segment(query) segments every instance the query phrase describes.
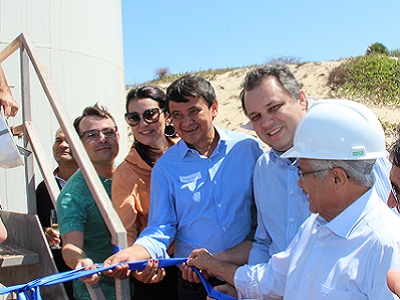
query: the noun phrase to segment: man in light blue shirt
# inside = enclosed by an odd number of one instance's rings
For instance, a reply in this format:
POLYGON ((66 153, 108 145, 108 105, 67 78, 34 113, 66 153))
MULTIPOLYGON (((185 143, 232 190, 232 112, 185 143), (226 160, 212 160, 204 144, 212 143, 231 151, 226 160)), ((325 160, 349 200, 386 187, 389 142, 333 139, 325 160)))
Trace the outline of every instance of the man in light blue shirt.
MULTIPOLYGON (((307 113, 307 101, 305 93, 301 89, 299 84, 287 66, 278 64, 270 64, 250 71, 246 76, 241 94, 241 98, 243 110, 250 120, 248 125, 255 130, 261 140, 271 147, 257 162, 254 173, 254 192, 258 215, 258 225, 253 246, 250 252, 248 264, 255 264, 268 261, 272 255, 285 249, 292 240, 301 225, 310 214, 307 199, 297 184, 298 179, 297 168, 298 160, 281 157, 282 153, 292 147, 294 135, 298 124, 307 113)), ((389 160, 385 157, 377 160, 374 169, 376 177, 375 187, 381 199, 387 199, 390 190, 389 175, 390 165, 389 160)))
MULTIPOLYGON (((147 226, 133 246, 121 251, 105 261, 105 265, 151 258, 167 257, 167 248, 175 241, 175 257, 187 257, 195 248, 204 247, 221 259, 239 264, 246 264, 252 241, 252 227, 255 228, 254 204, 252 187, 253 181, 253 172, 256 161, 263 151, 260 143, 247 134, 218 129, 212 122, 217 115, 218 107, 214 90, 210 83, 201 77, 193 76, 184 76, 171 84, 167 90, 167 103, 174 127, 182 140, 168 150, 156 163, 152 172, 149 221, 147 226)), ((181 268, 182 274, 178 286, 180 299, 205 299, 206 293, 197 277, 193 275, 192 269, 183 264, 181 268)), ((123 267, 117 267, 110 275, 122 278, 127 275, 123 267)), ((158 271, 154 271, 156 276, 158 271)))
POLYGON ((251 281, 259 281, 262 299, 375 299, 397 299, 386 286, 386 271, 400 263, 400 238, 398 231, 400 220, 384 203, 373 187, 375 180, 373 169, 376 159, 387 155, 385 148, 385 139, 382 127, 373 112, 362 105, 351 101, 335 100, 321 100, 312 106, 309 113, 299 123, 294 140, 294 146, 281 156, 288 158, 300 158, 298 162, 299 186, 307 197, 312 215, 302 224, 298 232, 285 251, 274 254, 267 263, 237 267, 217 260, 204 249, 193 251, 187 264, 196 266, 216 276, 220 276, 229 283, 238 286, 251 281))

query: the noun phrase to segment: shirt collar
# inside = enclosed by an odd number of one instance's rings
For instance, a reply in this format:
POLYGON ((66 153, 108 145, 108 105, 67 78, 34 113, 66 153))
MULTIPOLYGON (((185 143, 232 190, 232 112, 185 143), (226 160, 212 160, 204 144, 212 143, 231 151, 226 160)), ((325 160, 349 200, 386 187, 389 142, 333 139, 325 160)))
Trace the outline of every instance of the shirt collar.
POLYGON ((57 167, 53 172, 54 177, 55 177, 58 182, 60 188, 63 188, 65 185, 67 181, 62 178, 58 176, 59 171, 59 167, 57 167))
POLYGON ((269 154, 270 158, 274 163, 282 165, 293 165, 297 166, 298 161, 299 159, 297 158, 293 161, 292 161, 288 158, 282 158, 281 156, 284 152, 276 150, 272 148, 269 149, 269 154))
MULTIPOLYGON (((371 188, 337 216, 326 225, 329 229, 337 235, 346 238, 349 236, 352 230, 359 220, 363 219, 373 207, 373 205, 369 204, 374 199, 379 198, 374 188, 371 188)), ((319 218, 323 218, 320 215, 319 218)))
MULTIPOLYGON (((218 128, 217 126, 213 125, 215 129, 219 136, 219 140, 215 150, 213 152, 212 156, 219 151, 220 147, 223 147, 227 142, 228 141, 233 139, 225 132, 225 131, 218 128)), ((197 150, 188 147, 186 143, 186 142, 181 139, 177 144, 179 148, 179 152, 180 156, 182 159, 190 152, 199 154, 197 150)))

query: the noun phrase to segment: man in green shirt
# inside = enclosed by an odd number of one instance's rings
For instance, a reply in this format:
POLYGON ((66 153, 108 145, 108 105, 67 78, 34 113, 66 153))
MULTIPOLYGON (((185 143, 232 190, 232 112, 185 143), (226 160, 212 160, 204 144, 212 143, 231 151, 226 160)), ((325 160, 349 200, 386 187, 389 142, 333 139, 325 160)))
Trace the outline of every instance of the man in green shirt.
MULTIPOLYGON (((62 190, 57 200, 58 222, 63 241, 62 255, 67 265, 73 269, 91 265, 103 261, 113 253, 113 247, 111 243, 111 236, 80 170, 78 170, 69 180, 62 190)), ((119 150, 119 135, 115 121, 111 114, 97 105, 85 108, 82 115, 74 120, 74 126, 82 142, 107 193, 111 197, 111 180, 115 167, 115 159, 119 150)), ((84 283, 99 283, 106 299, 115 299, 115 285, 113 277, 101 276, 97 274, 74 281, 74 298, 79 299, 91 299, 84 283)))

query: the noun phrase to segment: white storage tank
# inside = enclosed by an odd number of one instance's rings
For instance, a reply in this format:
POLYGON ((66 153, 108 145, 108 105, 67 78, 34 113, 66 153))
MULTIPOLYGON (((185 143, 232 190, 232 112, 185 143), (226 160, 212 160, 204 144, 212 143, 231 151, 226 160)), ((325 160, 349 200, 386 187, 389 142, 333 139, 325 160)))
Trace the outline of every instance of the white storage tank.
MULTIPOLYGON (((84 107, 96 103, 106 106, 116 119, 121 135, 121 148, 117 161, 121 161, 128 152, 127 129, 124 120, 125 104, 122 33, 121 0, 87 0, 83 1, 73 0, 1 0, 0 5, 0 51, 4 48, 21 33, 28 34, 38 50, 41 59, 45 66, 71 122, 81 113, 84 107)), ((52 167, 56 166, 52 156, 51 148, 56 130, 59 126, 35 73, 32 67, 30 73, 31 88, 32 120, 40 139, 43 148, 52 167)), ((4 209, 27 212, 23 166, 12 169, 0 169, 0 200, 4 209)), ((1 64, 12 87, 13 94, 18 103, 21 104, 21 95, 19 50, 1 64)), ((22 123, 22 111, 20 110, 17 117, 9 119, 9 125, 18 125, 22 123)), ((42 179, 37 167, 34 172, 38 175, 35 179, 37 185, 42 179)))

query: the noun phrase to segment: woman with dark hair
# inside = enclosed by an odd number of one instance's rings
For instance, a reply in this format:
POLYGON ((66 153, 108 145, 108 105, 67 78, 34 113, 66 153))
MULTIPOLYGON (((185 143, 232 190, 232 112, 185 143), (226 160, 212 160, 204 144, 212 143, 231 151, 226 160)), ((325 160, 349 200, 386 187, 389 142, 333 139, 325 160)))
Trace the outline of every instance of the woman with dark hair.
MULTIPOLYGON (((147 226, 150 204, 150 184, 152 168, 158 159, 167 149, 176 143, 178 139, 176 135, 167 112, 165 93, 157 87, 145 85, 132 89, 127 96, 125 119, 131 127, 134 140, 133 146, 125 159, 118 167, 113 175, 112 190, 112 202, 127 232, 128 238, 128 246, 133 244, 142 230, 147 226)), ((142 280, 135 280, 135 299, 148 300, 159 299, 177 299, 176 286, 178 267, 165 268, 166 276, 160 283, 146 284, 140 281, 152 282, 151 278, 145 278, 139 271, 134 275, 142 280)), ((173 249, 169 249, 169 254, 173 255, 173 249)))

